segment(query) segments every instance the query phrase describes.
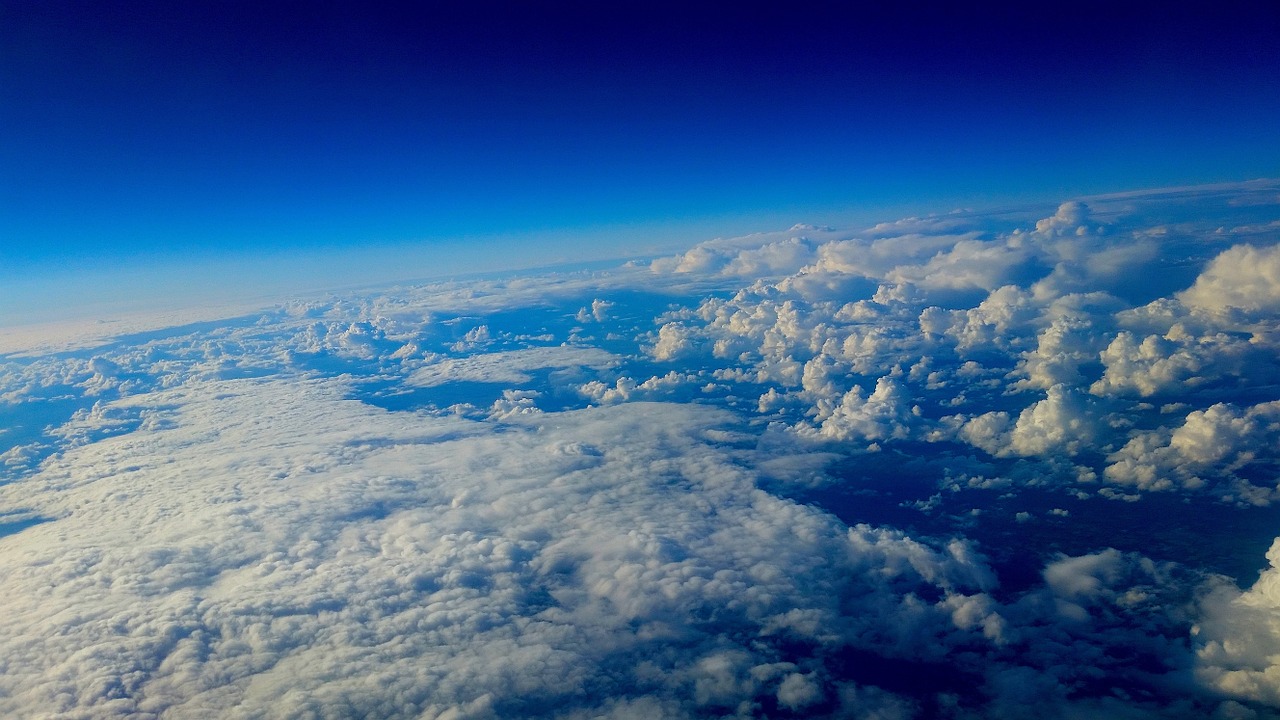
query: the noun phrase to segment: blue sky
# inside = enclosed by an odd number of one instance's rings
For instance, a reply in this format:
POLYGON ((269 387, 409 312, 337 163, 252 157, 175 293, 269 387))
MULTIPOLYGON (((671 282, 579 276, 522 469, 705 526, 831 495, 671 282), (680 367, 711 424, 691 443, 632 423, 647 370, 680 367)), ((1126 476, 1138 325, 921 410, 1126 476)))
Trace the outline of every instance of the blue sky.
POLYGON ((1050 202, 1078 194, 1280 175, 1280 40, 1280 12, 1273 3, 1222 3, 1200 10, 1097 4, 1007 11, 910 7, 870 10, 831 4, 702 9, 663 4, 552 3, 530 11, 487 2, 369 9, 354 3, 9 3, 0 12, 0 136, 0 266, 31 281, 57 270, 182 263, 268 254, 338 256, 366 247, 413 248, 422 259, 396 270, 412 276, 431 270, 431 248, 451 243, 462 254, 499 246, 554 260, 577 247, 643 252, 646 232, 689 243, 714 235, 854 217, 1028 200, 1050 202))

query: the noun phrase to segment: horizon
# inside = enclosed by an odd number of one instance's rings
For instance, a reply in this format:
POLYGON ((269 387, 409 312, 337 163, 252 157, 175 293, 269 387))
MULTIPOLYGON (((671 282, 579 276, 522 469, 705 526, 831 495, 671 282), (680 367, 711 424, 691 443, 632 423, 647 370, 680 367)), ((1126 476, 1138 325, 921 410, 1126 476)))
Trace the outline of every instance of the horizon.
POLYGON ((491 273, 536 271, 571 265, 652 258, 683 251, 702 243, 815 226, 851 231, 921 217, 1014 215, 1031 218, 1072 200, 1084 202, 1236 190, 1252 186, 1280 183, 1279 178, 1255 178, 1233 182, 1137 188, 1087 195, 1020 202, 993 202, 985 207, 916 209, 924 211, 910 216, 875 210, 787 222, 776 218, 773 226, 762 226, 767 215, 747 216, 718 224, 739 231, 710 235, 713 222, 693 227, 656 223, 649 227, 604 228, 573 233, 507 233, 485 237, 313 248, 304 257, 283 248, 205 250, 195 257, 174 257, 161 254, 106 262, 50 265, 6 278, 7 294, 0 302, 0 329, 23 332, 51 324, 109 323, 125 319, 139 320, 202 308, 249 310, 275 305, 299 297, 392 285, 467 279, 491 273), (496 252, 477 257, 467 252, 476 241, 496 252))
MULTIPOLYGON (((0 155, 0 277, 11 288, 77 283, 103 298, 107 273, 234 263, 235 258, 333 258, 328 277, 348 258, 412 249, 427 269, 448 254, 520 255, 518 265, 565 257, 638 254, 800 222, 838 224, 970 207, 1050 205, 1072 197, 1280 176, 1280 95, 1273 86, 1280 66, 1280 12, 1273 3, 1228 3, 1207 11, 1085 4, 1065 16, 1025 8, 977 15, 962 9, 861 9, 818 3, 748 12, 658 4, 639 9, 557 3, 534 10, 495 5, 358 8, 340 4, 132 4, 124 10, 58 2, 7 7, 1 29, 0 133, 15 140, 0 155)), ((301 287, 279 263, 269 272, 287 288, 301 287)))

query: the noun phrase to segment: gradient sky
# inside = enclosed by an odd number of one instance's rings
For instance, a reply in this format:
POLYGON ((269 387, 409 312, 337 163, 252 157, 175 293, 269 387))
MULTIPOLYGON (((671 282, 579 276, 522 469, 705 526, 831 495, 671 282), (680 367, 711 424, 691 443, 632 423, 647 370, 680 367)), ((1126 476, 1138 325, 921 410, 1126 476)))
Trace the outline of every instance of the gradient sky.
MULTIPOLYGON (((1272 2, 1214 4, 1194 11, 1172 5, 1028 4, 1014 12, 895 3, 889 11, 804 3, 700 9, 661 3, 553 3, 520 10, 494 3, 428 3, 414 9, 353 3, 3 2, 0 20, 0 268, 28 279, 52 268, 112 266, 272 253, 281 256, 340 254, 361 247, 451 247, 462 255, 504 238, 522 238, 531 260, 557 237, 643 250, 646 232, 688 244, 715 235, 864 214, 1028 200, 1050 202, 1078 194, 1280 175, 1280 5, 1272 2)), ((426 274, 429 251, 402 273, 426 274)), ((546 259, 575 255, 568 239, 546 259)))

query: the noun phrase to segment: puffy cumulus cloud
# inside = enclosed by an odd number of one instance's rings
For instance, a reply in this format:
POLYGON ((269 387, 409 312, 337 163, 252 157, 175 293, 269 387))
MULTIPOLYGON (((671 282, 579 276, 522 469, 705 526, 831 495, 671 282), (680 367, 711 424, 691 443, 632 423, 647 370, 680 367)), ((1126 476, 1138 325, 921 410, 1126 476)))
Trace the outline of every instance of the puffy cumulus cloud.
POLYGON ((1085 224, 1089 215, 1089 208, 1085 203, 1078 201, 1070 201, 1060 204, 1054 215, 1037 221, 1035 227, 1035 233, 1042 236, 1051 237, 1061 237, 1082 236, 1088 234, 1089 230, 1085 224))
POLYGON ((1118 332, 1101 356, 1107 371, 1092 387, 1094 394, 1135 394, 1145 397, 1174 394, 1218 395, 1221 400, 1240 395, 1242 386, 1272 384, 1280 375, 1275 359, 1280 340, 1277 330, 1274 278, 1280 258, 1280 248, 1239 245, 1226 250, 1211 261, 1190 289, 1116 315, 1119 324, 1128 329, 1118 332))
MULTIPOLYGON (((1000 459, 1034 458, 1053 463, 1082 463, 1071 475, 1083 481, 1119 471, 1117 460, 1098 461, 1128 443, 1154 442, 1129 431, 1135 426, 1172 435, 1175 416, 1157 409, 1181 401, 1196 407, 1261 399, 1280 377, 1275 341, 1258 320, 1271 312, 1262 300, 1248 306, 1255 316, 1250 326, 1194 302, 1241 269, 1245 257, 1260 268, 1244 284, 1265 299, 1266 266, 1275 251, 1257 244, 1269 231, 1220 229, 1216 196, 1176 192, 1146 197, 1130 196, 1064 202, 1050 216, 1019 226, 976 223, 960 214, 808 238, 812 262, 779 277, 785 263, 774 265, 731 295, 711 297, 663 316, 649 351, 654 359, 690 363, 730 387, 749 384, 750 407, 800 430, 797 436, 884 444, 917 440, 966 442, 1000 459), (1154 276, 1205 265, 1199 281, 1189 269, 1176 272, 1194 287, 1180 294, 1154 276), (1178 222, 1148 221, 1143 214, 1148 209, 1181 218, 1178 222)), ((735 254, 787 241, 780 235, 709 243, 684 260, 715 256, 718 264, 698 265, 704 272, 719 276, 735 254)), ((1204 469, 1230 482, 1231 468, 1218 464, 1204 469)), ((1130 489, 1157 489, 1155 484, 1131 480, 1130 489)), ((1175 485, 1186 491, 1198 490, 1194 481, 1175 485)))
MULTIPOLYGON (((1063 557, 1047 565, 1043 573, 1049 590, 1055 598, 1063 601, 1090 600, 1105 594, 1114 595, 1112 588, 1125 566, 1125 557, 1113 548, 1099 553, 1076 557, 1063 557)), ((1073 609, 1070 614, 1079 614, 1073 609)))
POLYGON ((726 274, 748 277, 757 277, 775 274, 781 271, 793 271, 809 263, 813 257, 813 244, 804 237, 792 237, 784 241, 774 242, 755 250, 742 251, 722 270, 726 274))
POLYGON ((649 353, 655 360, 666 361, 672 360, 689 351, 693 347, 690 338, 691 334, 685 326, 676 322, 669 322, 660 327, 655 342, 647 349, 649 353))
POLYGON ((789 298, 772 299, 744 290, 728 301, 710 299, 700 304, 697 316, 704 324, 696 330, 702 337, 712 340, 713 353, 716 357, 730 359, 758 355, 762 359, 756 368, 768 375, 785 376, 789 371, 775 372, 770 366, 787 365, 792 373, 799 369, 796 363, 821 351, 834 334, 824 321, 830 308, 816 308, 789 298))
POLYGON ((1280 440, 1280 402, 1269 402, 1243 409, 1223 403, 1189 413, 1180 427, 1137 433, 1119 450, 1109 456, 1105 474, 1106 480, 1147 490, 1198 489, 1208 485, 1223 498, 1265 505, 1275 499, 1278 489, 1274 486, 1259 487, 1242 477, 1240 471, 1246 468, 1274 467, 1275 461, 1270 452, 1280 440))
POLYGON ((916 287, 949 297, 958 291, 992 291, 1009 283, 1035 289, 1036 295, 1047 300, 1084 289, 1096 291, 1123 281, 1126 272, 1153 259, 1157 249, 1155 243, 1130 233, 1112 233, 1092 218, 1087 205, 1075 201, 1062 204, 1052 216, 1036 223, 1034 229, 1001 233, 965 228, 964 218, 944 216, 881 224, 868 229, 843 232, 800 225, 785 233, 762 234, 704 243, 679 256, 653 261, 652 270, 661 273, 728 275, 751 278, 792 275, 781 284, 807 290, 814 299, 834 287, 864 287, 839 280, 840 276, 877 280, 891 285, 916 287))
POLYGON ((584 384, 578 388, 579 393, 598 403, 607 404, 643 399, 653 399, 696 381, 699 376, 679 373, 673 370, 662 376, 653 376, 639 383, 634 379, 628 376, 619 377, 612 385, 596 380, 584 384))
MULTIPOLYGON (((903 439, 908 436, 913 414, 913 409, 902 387, 888 376, 877 379, 875 390, 867 396, 861 386, 855 386, 834 403, 820 399, 817 406, 816 432, 823 437, 839 440, 866 440, 903 439)), ((920 413, 917 407, 914 414, 920 413)))
POLYGON ((1144 228, 1112 228, 1093 219, 1088 206, 1075 201, 1062 204, 1053 215, 1037 222, 1033 229, 1017 228, 1004 232, 977 230, 956 232, 964 226, 953 219, 932 233, 906 233, 894 236, 867 230, 853 238, 818 246, 814 263, 800 271, 809 285, 815 285, 816 276, 849 275, 881 281, 890 286, 917 288, 935 298, 952 302, 974 292, 990 292, 1008 284, 1025 288, 1045 304, 1069 294, 1116 290, 1133 291, 1132 273, 1156 260, 1160 249, 1156 241, 1144 235, 1144 228))
MULTIPOLYGON (((1195 674, 1198 681, 1228 697, 1259 702, 1280 708, 1280 537, 1266 554, 1270 565, 1251 588, 1241 593, 1234 585, 1221 584, 1201 601, 1202 612, 1194 631, 1196 650, 1195 674)), ((1240 714, 1236 717, 1254 717, 1247 714, 1240 714)), ((1247 713, 1249 708, 1239 708, 1247 713)))
MULTIPOLYGON (((329 352, 339 356, 369 360, 375 358, 380 354, 380 346, 388 340, 385 329, 368 320, 345 321, 315 321, 307 326, 295 337, 295 351, 312 353, 329 352)), ((487 338, 478 330, 471 340, 476 341, 487 338)))
POLYGON ((1098 365, 1101 354, 1105 347, 1106 337, 1087 313, 1073 312, 1060 315, 1052 319, 1049 326, 1040 331, 1036 339, 1036 347, 1023 353, 1017 371, 1026 378, 1014 387, 1029 387, 1045 389, 1061 384, 1074 387, 1078 387, 1086 383, 1094 366, 1098 365))
POLYGON ((791 710, 801 710, 824 700, 824 694, 820 684, 814 680, 811 674, 791 673, 785 677, 779 686, 777 697, 780 705, 791 710))
POLYGON ((750 278, 791 274, 811 263, 814 258, 814 248, 849 235, 827 227, 799 224, 784 232, 761 233, 735 238, 724 238, 705 242, 677 256, 657 259, 649 265, 654 273, 709 274, 750 278))
POLYGON ((1015 229, 1009 233, 993 237, 976 234, 952 238, 954 242, 937 248, 937 252, 923 258, 913 256, 914 247, 910 246, 897 255, 898 262, 880 275, 894 284, 908 284, 932 291, 995 290, 1003 285, 1014 284, 1030 289, 1038 299, 1046 302, 1074 292, 1107 290, 1124 281, 1129 271, 1152 260, 1158 254, 1155 242, 1128 234, 1113 234, 1092 220, 1088 205, 1073 201, 1061 204, 1054 215, 1037 222, 1033 230, 1015 229))
POLYGON ((864 568, 879 567, 882 575, 895 578, 920 579, 948 590, 990 591, 999 584, 988 566, 986 558, 969 543, 962 540, 954 540, 940 550, 929 547, 908 537, 905 533, 859 525, 849 529, 849 537, 855 552, 861 559, 864 568))
POLYGON ((1010 245, 1024 248, 1036 255, 1040 264, 1050 267, 1052 271, 1032 284, 1032 289, 1039 299, 1061 296, 1071 292, 1107 290, 1117 281, 1125 281, 1127 275, 1136 267, 1150 262, 1158 253, 1158 245, 1140 232, 1111 234, 1105 225, 1094 220, 1092 208, 1079 201, 1069 201, 1059 206, 1053 215, 1036 223, 1036 228, 1029 232, 1014 231, 1010 239, 1010 245))
POLYGON ((1074 455, 1091 446, 1097 434, 1096 414, 1085 394, 1060 384, 1049 387, 1045 398, 1025 408, 1015 420, 1005 411, 990 412, 966 420, 958 433, 962 439, 998 457, 1039 455, 1056 452, 1074 455))
POLYGON ((806 269, 810 274, 825 273, 841 273, 879 280, 894 269, 907 264, 915 265, 926 262, 939 253, 950 250, 960 241, 977 241, 981 233, 971 232, 957 235, 946 232, 938 234, 922 232, 909 232, 884 236, 873 232, 867 237, 831 242, 818 247, 815 262, 806 269))
POLYGON ((994 290, 976 306, 970 309, 949 311, 933 306, 922 311, 920 318, 921 328, 927 333, 944 335, 954 340, 956 349, 962 352, 988 349, 994 346, 1004 349, 1017 349, 1028 342, 1027 329, 1040 315, 1040 310, 1025 291, 1013 285, 1005 285, 994 290))
POLYGON ((1035 281, 1030 287, 1037 298, 1046 300, 1074 293, 1124 290, 1132 290, 1135 285, 1133 275, 1158 257, 1160 248, 1156 240, 1149 236, 1145 228, 1116 232, 1096 220, 1090 207, 1078 200, 1061 204, 1054 215, 1037 222, 1034 231, 1025 234, 1015 231, 1010 243, 1032 247, 1041 264, 1051 268, 1049 274, 1035 281))
POLYGON ((1096 423, 1087 398, 1081 393, 1075 392, 1063 385, 1056 385, 1049 388, 1044 399, 1033 404, 1022 411, 1009 437, 1010 444, 1016 453, 1027 455, 1042 454, 1052 450, 1058 450, 1073 455, 1090 446, 1096 435, 1096 423))
POLYGON ((901 265, 886 273, 885 280, 895 284, 907 284, 930 290, 975 290, 990 291, 1012 282, 1026 279, 1034 270, 1028 266, 1035 259, 1020 247, 994 241, 980 240, 961 240, 945 251, 939 253, 921 265, 901 265))
POLYGON ((608 318, 609 310, 615 306, 615 303, 600 298, 596 298, 592 302, 589 308, 585 307, 580 310, 575 317, 579 322, 603 322, 608 318))
POLYGON ((1225 314, 1235 311, 1247 314, 1280 312, 1280 246, 1260 247, 1246 244, 1232 247, 1214 258, 1192 287, 1177 296, 1189 308, 1215 314, 1225 314))
POLYGON ((504 420, 523 415, 532 415, 542 412, 536 405, 536 399, 542 394, 537 390, 516 390, 508 389, 503 391, 502 397, 494 401, 489 417, 495 420, 504 420))
POLYGON ((1039 298, 1055 298, 1078 292, 1122 292, 1132 281, 1132 277, 1159 256, 1160 248, 1156 242, 1142 239, 1126 238, 1118 242, 1100 241, 1095 238, 1077 238, 1075 242, 1059 242, 1054 249, 1056 255, 1053 272, 1032 284, 1032 292, 1039 298))
POLYGON ((1090 390, 1095 395, 1130 394, 1146 397, 1172 393, 1181 393, 1211 385, 1225 377, 1246 377, 1255 370, 1267 374, 1275 372, 1265 364, 1255 364, 1261 349, 1244 338, 1224 332, 1198 336, 1187 333, 1182 326, 1175 325, 1166 335, 1148 335, 1140 340, 1130 331, 1120 331, 1101 353, 1100 358, 1105 368, 1102 377, 1091 385, 1090 390))

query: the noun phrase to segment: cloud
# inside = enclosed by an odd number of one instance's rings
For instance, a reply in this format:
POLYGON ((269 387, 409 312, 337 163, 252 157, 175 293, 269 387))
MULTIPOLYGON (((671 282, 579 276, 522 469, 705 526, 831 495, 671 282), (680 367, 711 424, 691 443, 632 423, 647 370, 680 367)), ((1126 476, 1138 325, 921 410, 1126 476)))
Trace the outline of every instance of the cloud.
POLYGON ((908 284, 930 290, 977 290, 990 291, 1023 278, 1029 270, 1026 266, 1034 257, 1018 247, 994 241, 965 239, 957 242, 948 249, 937 254, 921 265, 901 265, 886 273, 885 280, 897 284, 908 284))
POLYGON ((656 341, 648 350, 655 360, 664 361, 672 360, 690 350, 692 346, 690 339, 690 334, 684 326, 678 323, 671 322, 663 325, 658 332, 656 341))
POLYGON ((1241 593, 1235 586, 1221 584, 1202 601, 1202 615, 1193 631, 1196 644, 1196 679, 1229 697, 1260 702, 1273 707, 1280 705, 1280 613, 1280 537, 1266 554, 1270 565, 1251 588, 1241 593))
MULTIPOLYGON (((0 563, 11 598, 0 624, 5 712, 22 715, 37 707, 67 714, 161 714, 346 713, 397 716, 602 714, 619 716, 658 709, 675 716, 775 704, 799 712, 828 707, 913 717, 915 702, 869 684, 828 678, 828 663, 845 648, 859 648, 910 661, 941 661, 962 645, 995 661, 1008 643, 1038 637, 1039 610, 1002 605, 990 595, 1000 585, 984 554, 969 541, 925 542, 893 529, 862 525, 847 528, 826 513, 766 493, 717 428, 736 422, 725 411, 692 405, 638 403, 570 412, 503 415, 506 432, 495 433, 487 421, 381 411, 349 397, 345 379, 200 380, 105 406, 162 414, 166 422, 74 448, 47 462, 31 485, 0 487, 5 502, 20 497, 53 520, 5 541, 0 563)), ((1127 578, 1096 562, 1063 561, 1047 569, 1048 591, 1082 607, 1123 597, 1113 586, 1127 578)))
MULTIPOLYGON (((882 234, 873 228, 861 237, 829 242, 817 247, 815 261, 797 273, 797 277, 812 278, 816 277, 847 276, 881 281, 898 268, 914 267, 950 250, 960 242, 978 242, 981 236, 979 232, 953 233, 955 226, 950 224, 937 228, 926 225, 913 230, 904 227, 901 234, 882 234)), ((895 276, 892 282, 903 282, 895 276)))
POLYGON ((1058 385, 1078 387, 1086 383, 1090 366, 1097 364, 1104 348, 1105 336, 1100 332, 1094 319, 1085 313, 1073 312, 1055 317, 1047 327, 1038 333, 1035 349, 1024 352, 1019 363, 1018 372, 1025 375, 1025 381, 1016 386, 1045 389, 1058 385))
POLYGON ((889 377, 883 377, 877 380, 875 390, 867 396, 860 386, 855 386, 841 397, 837 405, 819 401, 819 409, 817 433, 824 437, 837 440, 865 440, 902 439, 907 437, 912 417, 912 410, 908 399, 900 386, 889 377))
POLYGON ((850 230, 808 227, 705 243, 677 257, 607 270, 553 271, 332 295, 222 322, 152 331, 79 351, 0 358, 0 579, 8 593, 0 615, 0 714, 175 716, 334 715, 394 717, 1025 716, 1179 717, 1264 713, 1275 697, 1270 570, 1247 592, 1212 574, 1245 545, 1230 520, 1275 498, 1278 440, 1276 307, 1267 284, 1275 250, 1265 204, 1246 219, 1214 206, 1256 191, 1216 189, 1212 193, 1094 198, 1032 213, 956 213, 850 230), (1206 509, 1201 554, 1181 557, 1156 518, 1132 537, 1090 523, 1122 513, 1111 501, 1154 502, 1157 491, 1206 509), (1150 558, 1124 551, 1149 538, 1150 558))
MULTIPOLYGON (((960 540, 940 551, 893 533, 862 526, 848 535, 827 515, 754 489, 752 475, 702 436, 732 418, 708 407, 640 404, 556 414, 506 413, 507 433, 493 433, 484 422, 381 411, 349 398, 342 380, 275 379, 198 382, 121 401, 112 408, 150 408, 168 418, 162 425, 72 448, 48 463, 28 485, 0 487, 6 503, 18 496, 56 520, 9 539, 0 556, 12 599, 0 624, 5 712, 244 714, 266 707, 285 713, 336 712, 393 716, 451 713, 538 714, 601 695, 606 685, 644 707, 733 707, 764 694, 793 709, 835 701, 805 656, 793 671, 772 675, 759 669, 779 660, 784 639, 838 645, 865 632, 896 633, 863 610, 846 617, 830 589, 852 583, 895 622, 903 621, 893 578, 935 584, 948 596, 982 590, 994 582, 980 555, 960 540), (717 607, 715 623, 697 620, 703 607, 717 607), (685 649, 675 656, 660 650, 674 641, 685 649)), ((929 613, 942 628, 952 624, 942 607, 929 613)), ((901 653, 928 651, 903 638, 901 653)))
POLYGON ((1268 449, 1280 442, 1280 402, 1268 402, 1244 409, 1221 403, 1189 413, 1180 427, 1135 434, 1122 448, 1110 456, 1104 475, 1110 481, 1146 490, 1199 489, 1209 485, 1222 497, 1264 505, 1275 499, 1277 488, 1256 486, 1242 477, 1241 472, 1269 455, 1268 449))
POLYGON ((1165 336, 1149 335, 1140 340, 1128 331, 1120 331, 1100 355, 1105 371, 1102 377, 1091 386, 1090 391, 1096 395, 1121 394, 1136 394, 1143 397, 1182 392, 1211 384, 1223 375, 1239 375, 1250 368, 1256 348, 1243 338, 1222 333, 1197 336, 1187 334, 1183 328, 1176 326, 1165 336))
POLYGON ((615 306, 615 303, 599 298, 595 298, 591 304, 590 309, 584 307, 577 313, 576 318, 579 322, 603 322, 608 318, 609 310, 615 306))
POLYGON ((968 442, 996 456, 1035 455, 1057 452, 1073 455, 1090 446, 1096 435, 1096 421, 1084 395, 1060 383, 1049 388, 1045 398, 1025 408, 1014 421, 1005 411, 989 412, 965 421, 959 435, 968 442))
POLYGON ((751 278, 793 273, 811 262, 815 245, 828 243, 835 238, 847 237, 830 228, 799 224, 784 232, 760 233, 734 238, 722 238, 702 243, 675 257, 661 258, 652 262, 649 268, 656 273, 699 274, 717 274, 726 276, 751 278))
POLYGON ((1224 314, 1234 311, 1249 313, 1265 312, 1270 313, 1280 312, 1280 246, 1258 247, 1251 245, 1237 245, 1218 255, 1198 278, 1192 287, 1177 296, 1190 309, 1216 314, 1224 314))
POLYGON ((553 368, 589 367, 600 368, 616 364, 617 358, 608 352, 595 348, 560 346, 509 351, 498 353, 468 355, 460 358, 440 358, 417 369, 404 380, 407 385, 418 387, 431 387, 458 381, 518 384, 531 381, 530 371, 553 368))
POLYGON ((673 370, 662 376, 653 376, 639 383, 627 376, 619 377, 612 386, 597 380, 583 384, 578 390, 583 395, 598 403, 607 404, 642 399, 652 399, 664 394, 668 394, 671 390, 696 381, 697 376, 678 373, 673 370))
POLYGON ((791 673, 785 677, 781 683, 777 692, 778 701, 780 705, 791 710, 798 711, 822 701, 824 697, 823 691, 819 684, 814 680, 811 674, 791 673))
POLYGON ((987 348, 992 346, 1017 349, 1020 342, 1024 341, 1028 328, 1039 315, 1039 311, 1028 294, 1018 286, 1006 285, 994 290, 973 309, 945 311, 933 306, 922 311, 921 322, 927 332, 946 335, 954 339, 956 348, 962 352, 987 348))

